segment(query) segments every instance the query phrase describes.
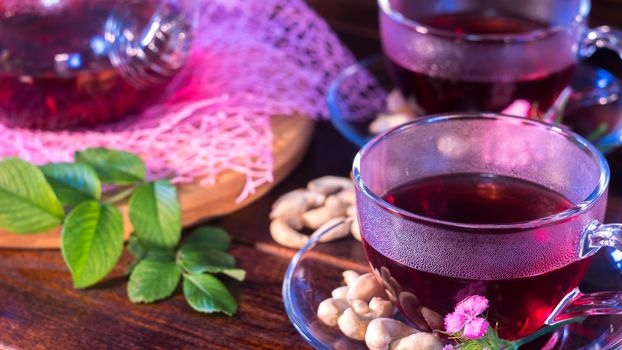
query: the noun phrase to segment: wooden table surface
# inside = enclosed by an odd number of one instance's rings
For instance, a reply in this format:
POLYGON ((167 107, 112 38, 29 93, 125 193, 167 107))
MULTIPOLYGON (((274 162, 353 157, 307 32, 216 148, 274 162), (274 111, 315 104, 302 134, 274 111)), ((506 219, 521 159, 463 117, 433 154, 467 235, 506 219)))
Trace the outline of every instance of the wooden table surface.
MULTIPOLYGON (((237 315, 231 318, 217 315, 207 315, 194 312, 187 306, 179 289, 171 299, 151 305, 133 305, 126 297, 126 280, 122 272, 131 259, 126 252, 121 263, 104 282, 93 288, 79 291, 73 289, 68 272, 58 251, 34 251, 0 250, 0 349, 182 349, 242 349, 246 348, 269 349, 309 348, 291 325, 285 313, 281 296, 281 283, 288 263, 294 251, 279 247, 272 242, 268 230, 268 215, 271 203, 282 193, 304 185, 311 179, 327 174, 348 176, 356 149, 346 141, 327 123, 319 123, 309 151, 302 163, 292 175, 262 199, 234 214, 214 222, 228 230, 234 237, 233 255, 237 258, 239 266, 249 272, 244 283, 233 282, 228 285, 238 297, 240 309, 237 315)), ((329 18, 329 22, 340 32, 340 36, 359 57, 378 51, 373 2, 345 0, 311 0, 312 5, 329 18), (355 7, 362 13, 343 11, 340 2, 346 5, 355 3, 368 5, 355 7)), ((613 171, 607 220, 622 222, 622 151, 618 150, 608 157, 613 171)), ((611 19, 612 6, 620 14, 621 2, 609 0, 595 3, 595 11, 602 5, 602 21, 611 19)))

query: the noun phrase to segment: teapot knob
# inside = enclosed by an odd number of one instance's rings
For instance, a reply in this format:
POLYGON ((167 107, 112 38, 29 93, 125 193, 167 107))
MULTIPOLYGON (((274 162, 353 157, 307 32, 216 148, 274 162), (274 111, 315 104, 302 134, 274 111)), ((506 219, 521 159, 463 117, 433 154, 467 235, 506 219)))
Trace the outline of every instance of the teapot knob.
POLYGON ((148 19, 147 23, 141 23, 141 15, 145 11, 143 6, 144 0, 120 1, 112 10, 105 23, 105 33, 104 37, 108 46, 108 55, 112 65, 127 82, 136 87, 141 89, 165 83, 183 66, 189 55, 194 31, 198 21, 198 1, 192 0, 161 0, 155 11, 148 19))

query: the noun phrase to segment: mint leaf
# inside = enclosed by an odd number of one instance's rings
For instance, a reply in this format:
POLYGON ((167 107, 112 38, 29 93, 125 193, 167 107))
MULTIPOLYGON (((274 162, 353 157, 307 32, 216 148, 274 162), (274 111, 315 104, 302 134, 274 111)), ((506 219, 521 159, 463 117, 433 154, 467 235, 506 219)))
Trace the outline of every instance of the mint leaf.
POLYGON ((237 311, 238 305, 234 298, 223 284, 214 276, 207 274, 192 274, 190 275, 184 275, 183 290, 186 299, 188 303, 194 310, 206 313, 221 312, 231 316, 237 311))
POLYGON ((235 258, 229 254, 221 251, 209 248, 203 245, 184 244, 178 253, 179 259, 184 269, 190 273, 213 272, 221 272, 235 267, 235 258))
POLYGON ((89 166, 85 164, 59 163, 52 163, 39 167, 52 187, 57 196, 64 205, 74 206, 87 200, 99 200, 101 197, 101 183, 95 171, 89 166))
POLYGON ((97 173, 100 179, 103 183, 118 184, 130 184, 143 181, 146 175, 146 171, 144 163, 137 155, 124 151, 101 148, 92 148, 76 152, 75 157, 76 163, 82 163, 90 165, 97 173))
POLYGON ((64 214, 62 206, 40 169, 29 163, 17 158, 8 158, 0 161, 0 226, 14 233, 33 233, 45 231, 58 226, 62 221, 64 214))
POLYGON ((67 217, 62 231, 61 252, 72 275, 75 288, 84 288, 95 284, 107 275, 117 263, 123 248, 123 222, 122 215, 116 207, 106 204, 101 204, 95 201, 88 201, 82 203, 74 208, 67 217))
POLYGON ((181 271, 178 265, 174 262, 167 262, 151 260, 146 259, 141 261, 136 265, 131 274, 129 280, 127 290, 130 301, 134 303, 149 303, 166 298, 174 292, 179 282, 181 275, 181 271))
POLYGON ((132 195, 129 202, 129 217, 134 227, 135 233, 142 242, 149 246, 164 248, 172 248, 176 247, 179 241, 181 233, 181 211, 175 187, 167 181, 158 181, 146 183, 137 188, 132 195))
POLYGON ((203 244, 211 248, 223 251, 227 251, 230 247, 231 243, 231 239, 228 233, 223 229, 218 227, 210 226, 203 226, 195 230, 189 237, 184 240, 185 245, 191 244, 195 245, 199 244, 203 244))

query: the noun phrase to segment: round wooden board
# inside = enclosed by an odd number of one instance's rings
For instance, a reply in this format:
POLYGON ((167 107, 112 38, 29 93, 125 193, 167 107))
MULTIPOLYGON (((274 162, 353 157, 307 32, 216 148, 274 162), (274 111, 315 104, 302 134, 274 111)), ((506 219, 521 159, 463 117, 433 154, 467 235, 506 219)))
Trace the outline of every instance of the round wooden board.
MULTIPOLYGON (((274 181, 258 188, 255 194, 249 196, 240 203, 236 203, 236 198, 241 192, 246 180, 245 175, 232 171, 226 171, 218 175, 216 184, 207 186, 201 186, 198 181, 188 184, 177 185, 182 211, 182 223, 184 227, 190 226, 200 221, 228 214, 249 204, 259 198, 287 176, 298 164, 302 159, 309 144, 315 126, 311 119, 300 116, 275 116, 271 121, 274 138, 273 145, 274 167, 273 175, 274 181)), ((60 245, 60 229, 58 228, 43 233, 22 235, 13 234, 0 230, 0 248, 39 249, 58 249, 60 245)), ((127 207, 125 203, 119 207, 124 216, 126 240, 133 229, 127 214, 127 207)))

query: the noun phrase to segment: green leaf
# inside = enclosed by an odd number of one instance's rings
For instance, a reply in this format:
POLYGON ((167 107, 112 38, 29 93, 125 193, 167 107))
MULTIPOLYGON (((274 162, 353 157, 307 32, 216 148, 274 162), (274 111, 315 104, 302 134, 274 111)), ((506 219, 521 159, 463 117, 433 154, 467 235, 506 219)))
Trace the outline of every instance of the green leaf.
POLYGON ((128 250, 135 258, 132 262, 126 269, 126 274, 130 274, 139 263, 144 260, 153 260, 163 262, 175 262, 175 251, 172 249, 168 249, 153 247, 149 247, 142 243, 135 235, 131 235, 128 241, 128 250))
POLYGON ((231 239, 228 233, 223 229, 218 227, 210 226, 203 226, 195 230, 189 237, 184 240, 184 244, 205 244, 211 248, 223 251, 227 251, 230 247, 231 239))
POLYGON ((107 204, 103 204, 93 201, 88 201, 82 203, 73 209, 67 217, 62 232, 61 250, 66 263, 72 273, 74 288, 82 288, 90 286, 96 283, 106 276, 116 264, 121 254, 123 247, 123 222, 122 215, 116 207, 107 204))
POLYGON ((90 165, 97 173, 103 183, 120 184, 130 184, 143 181, 146 175, 146 171, 144 163, 137 155, 124 151, 101 148, 91 148, 76 153, 75 158, 76 162, 90 165))
POLYGON ((237 310, 238 306, 236 301, 225 286, 214 276, 207 274, 192 274, 190 275, 184 275, 183 290, 185 296, 188 303, 194 310, 207 313, 220 312, 224 313, 230 316, 234 314, 237 310))
POLYGON ((148 246, 143 243, 134 235, 129 237, 128 247, 129 251, 135 258, 142 259, 146 259, 162 261, 174 261, 175 257, 175 251, 172 249, 165 249, 157 247, 152 247, 148 246))
POLYGON ((179 252, 180 262, 185 271, 192 273, 202 273, 206 272, 211 273, 221 273, 229 276, 237 280, 242 281, 245 279, 246 273, 243 269, 234 268, 235 264, 235 258, 229 254, 210 248, 200 244, 195 246, 193 245, 187 246, 186 244, 179 252))
POLYGON ((167 181, 158 181, 146 183, 137 188, 130 198, 129 205, 129 217, 134 227, 135 233, 142 242, 149 246, 164 248, 172 248, 176 247, 179 241, 181 233, 181 211, 175 187, 167 181))
POLYGON ((143 256, 146 252, 147 251, 147 247, 143 245, 140 241, 135 235, 131 235, 128 240, 128 249, 131 254, 136 258, 142 258, 143 256))
POLYGON ((225 269, 221 271, 218 271, 226 275, 239 281, 244 281, 244 280, 246 276, 246 271, 242 269, 225 269))
POLYGON ((40 167, 47 180, 62 203, 69 206, 74 206, 82 202, 89 200, 99 200, 101 197, 101 183, 96 173, 93 168, 85 164, 75 163, 77 164, 67 163, 52 163, 40 167))
POLYGON ((45 231, 58 226, 63 220, 64 212, 61 204, 39 168, 27 162, 17 158, 8 158, 0 161, 0 227, 15 233, 33 233, 45 231))
POLYGON ((166 262, 150 260, 146 259, 139 262, 133 270, 130 276, 127 289, 130 301, 134 303, 149 303, 166 298, 174 292, 179 282, 181 275, 181 271, 178 265, 174 262, 166 262))
POLYGON ((198 245, 184 244, 178 253, 181 264, 185 270, 191 273, 211 272, 215 273, 230 269, 235 267, 235 258, 229 254, 215 249, 213 249, 201 244, 198 245))

